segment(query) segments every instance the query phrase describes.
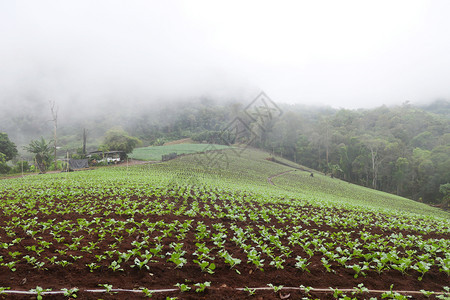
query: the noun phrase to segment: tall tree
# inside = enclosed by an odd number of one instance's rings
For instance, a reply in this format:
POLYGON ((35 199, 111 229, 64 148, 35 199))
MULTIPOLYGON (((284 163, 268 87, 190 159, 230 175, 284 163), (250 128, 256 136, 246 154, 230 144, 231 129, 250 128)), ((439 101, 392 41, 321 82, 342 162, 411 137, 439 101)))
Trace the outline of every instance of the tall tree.
POLYGON ((375 138, 366 134, 363 138, 363 142, 365 146, 366 146, 370 153, 371 162, 372 170, 372 186, 375 190, 377 188, 377 184, 380 166, 384 159, 382 156, 382 152, 386 146, 386 141, 380 138, 375 138))
POLYGON ((409 166, 409 162, 407 158, 401 157, 399 157, 395 163, 395 169, 394 177, 397 187, 397 195, 401 195, 403 190, 404 185, 408 182, 407 178, 409 166))
POLYGON ((0 151, 4 156, 4 158, 5 162, 10 160, 14 158, 18 153, 16 145, 12 142, 10 140, 7 134, 2 132, 0 132, 0 151))
MULTIPOLYGON (((138 138, 129 136, 127 132, 125 132, 122 128, 118 127, 109 130, 106 134, 104 139, 104 143, 101 147, 104 149, 106 149, 118 151, 122 151, 127 154, 132 152, 135 147, 141 143, 141 142, 138 138)), ((126 158, 123 155, 122 159, 126 158)))
POLYGON ((11 168, 6 164, 6 162, 14 158, 17 154, 17 149, 15 144, 9 140, 8 134, 0 132, 0 173, 7 173, 9 172, 11 168))

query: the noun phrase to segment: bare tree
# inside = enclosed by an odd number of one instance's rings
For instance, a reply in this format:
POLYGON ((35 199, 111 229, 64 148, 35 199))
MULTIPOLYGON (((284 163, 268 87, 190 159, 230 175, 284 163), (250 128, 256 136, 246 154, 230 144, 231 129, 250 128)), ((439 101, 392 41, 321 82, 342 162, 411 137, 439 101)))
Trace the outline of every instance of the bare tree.
POLYGON ((85 128, 83 128, 83 143, 82 154, 85 155, 86 155, 86 146, 87 136, 87 132, 85 128))
POLYGON ((367 148, 370 152, 371 163, 372 167, 372 185, 373 189, 377 189, 377 183, 378 179, 379 169, 382 163, 386 157, 382 157, 382 153, 386 146, 386 141, 379 138, 372 137, 368 135, 364 135, 363 139, 363 143, 367 148))
POLYGON ((54 125, 54 139, 53 137, 54 143, 54 160, 55 170, 57 170, 57 158, 56 154, 57 148, 57 125, 58 111, 58 107, 55 107, 56 105, 55 101, 49 101, 52 117, 52 121, 54 125))

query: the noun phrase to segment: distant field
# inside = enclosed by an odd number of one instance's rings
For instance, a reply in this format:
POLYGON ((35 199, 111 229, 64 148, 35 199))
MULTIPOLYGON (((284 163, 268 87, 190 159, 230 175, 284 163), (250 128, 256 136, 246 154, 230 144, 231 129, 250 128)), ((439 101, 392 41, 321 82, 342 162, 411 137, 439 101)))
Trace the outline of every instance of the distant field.
POLYGON ((164 143, 163 147, 164 146, 166 146, 180 144, 193 144, 197 143, 195 142, 190 138, 183 138, 185 139, 181 139, 177 140, 164 143))
POLYGON ((229 146, 210 144, 175 144, 173 145, 144 147, 135 149, 132 154, 129 155, 130 158, 138 160, 153 161, 158 161, 162 159, 162 155, 165 155, 171 153, 184 154, 188 154, 202 152, 210 150, 219 150, 223 149, 230 148, 229 146))

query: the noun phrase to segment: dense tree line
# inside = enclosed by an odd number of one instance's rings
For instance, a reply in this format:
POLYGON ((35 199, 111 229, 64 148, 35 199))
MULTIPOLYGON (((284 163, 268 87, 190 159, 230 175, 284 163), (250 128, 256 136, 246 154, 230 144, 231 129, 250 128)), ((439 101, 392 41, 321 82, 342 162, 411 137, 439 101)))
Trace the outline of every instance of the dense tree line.
POLYGON ((297 110, 290 111, 281 118, 273 122, 273 126, 264 132, 266 136, 258 146, 315 169, 331 174, 344 180, 429 203, 439 202, 443 196, 439 191, 440 186, 450 181, 450 119, 407 105, 397 107, 381 107, 376 109, 355 111, 342 109, 331 113, 310 114, 297 110))

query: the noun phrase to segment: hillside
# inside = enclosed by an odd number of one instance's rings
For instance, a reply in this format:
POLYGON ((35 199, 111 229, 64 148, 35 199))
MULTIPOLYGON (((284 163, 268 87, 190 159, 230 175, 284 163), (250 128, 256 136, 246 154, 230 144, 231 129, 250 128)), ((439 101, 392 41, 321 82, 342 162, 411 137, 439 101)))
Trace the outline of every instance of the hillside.
POLYGON ((208 155, 203 154, 181 157, 166 164, 152 166, 155 170, 176 173, 177 183, 188 182, 197 182, 235 189, 245 189, 257 192, 269 193, 276 196, 283 195, 287 197, 320 203, 331 203, 335 205, 353 205, 367 208, 384 209, 400 213, 409 212, 421 215, 430 215, 450 218, 450 214, 424 204, 401 197, 349 183, 314 171, 303 166, 277 158, 290 164, 292 167, 268 161, 270 154, 260 150, 248 148, 239 155, 232 150, 220 151, 216 161, 210 162, 208 155), (270 177, 285 172, 290 172, 272 179, 274 185, 270 185, 267 180, 270 177), (315 173, 314 177, 310 177, 311 172, 315 173), (220 181, 215 180, 220 177, 220 181), (303 171, 298 169, 308 170, 303 171))
POLYGON ((417 202, 357 186, 316 173, 311 177, 309 172, 270 161, 267 153, 251 149, 233 148, 183 156, 167 162, 132 166, 105 167, 89 171, 29 176, 23 178, 0 180, 0 281, 7 296, 25 291, 36 294, 39 287, 52 290, 54 299, 64 299, 62 288, 78 287, 80 291, 73 291, 82 299, 115 299, 142 298, 152 293, 154 300, 175 297, 182 299, 204 298, 253 299, 254 295, 268 299, 315 298, 332 299, 333 295, 344 294, 360 299, 388 297, 398 292, 419 299, 426 297, 421 290, 444 296, 450 273, 450 214, 417 202))

